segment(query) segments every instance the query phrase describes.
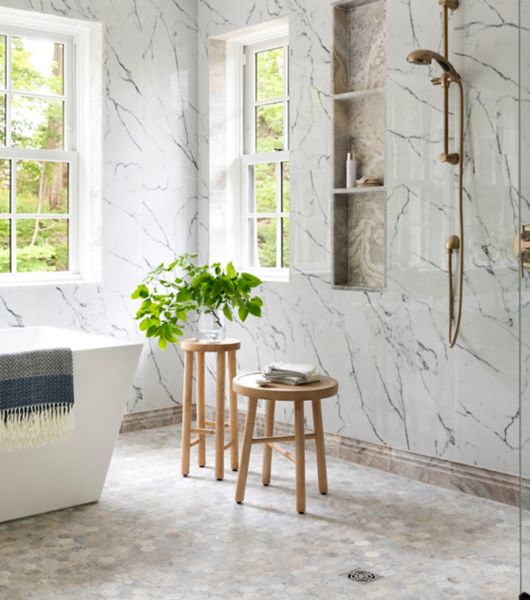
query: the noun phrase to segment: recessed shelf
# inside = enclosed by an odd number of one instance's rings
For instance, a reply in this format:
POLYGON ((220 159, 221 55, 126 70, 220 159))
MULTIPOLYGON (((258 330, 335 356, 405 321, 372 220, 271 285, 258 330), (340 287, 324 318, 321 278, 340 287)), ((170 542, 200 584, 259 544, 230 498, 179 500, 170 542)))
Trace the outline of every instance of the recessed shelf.
POLYGON ((384 1, 382 0, 334 0, 332 3, 332 7, 336 8, 340 8, 345 10, 362 6, 367 4, 371 4, 377 2, 384 1))
POLYGON ((386 90, 387 77, 386 66, 386 0, 343 0, 333 3, 333 49, 332 53, 333 73, 332 89, 333 131, 332 233, 333 257, 332 287, 337 290, 376 292, 383 290, 386 284, 386 224, 387 190, 385 184, 386 90), (346 162, 349 151, 356 155, 357 179, 365 177, 381 181, 380 185, 363 187, 359 186, 348 188, 346 184, 346 162))
POLYGON ((384 291, 385 287, 368 287, 353 285, 342 285, 334 284, 330 287, 335 290, 350 291, 360 291, 370 293, 380 293, 384 291))
POLYGON ((352 188, 337 188, 333 189, 333 194, 338 194, 336 195, 342 194, 346 195, 355 194, 359 194, 373 192, 379 192, 386 191, 385 186, 360 186, 352 188))
POLYGON ((358 99, 366 98, 372 96, 385 95, 385 87, 376 88, 354 91, 346 92, 333 95, 333 99, 337 101, 350 101, 358 99))

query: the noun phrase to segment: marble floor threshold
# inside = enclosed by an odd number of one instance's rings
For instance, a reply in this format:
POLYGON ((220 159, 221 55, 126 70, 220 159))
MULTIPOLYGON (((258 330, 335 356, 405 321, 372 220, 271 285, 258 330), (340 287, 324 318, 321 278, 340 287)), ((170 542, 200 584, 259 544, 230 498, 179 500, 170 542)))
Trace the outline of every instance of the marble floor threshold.
POLYGON ((196 454, 192 453, 193 469, 186 480, 179 475, 180 427, 172 426, 120 434, 101 502, 0 525, 0 599, 5 600, 92 600, 107 599, 142 600, 215 600, 219 599, 338 600, 356 598, 370 600, 471 599, 516 600, 518 591, 518 511, 513 507, 425 484, 331 457, 328 462, 330 493, 325 497, 318 494, 314 453, 307 452, 307 513, 301 517, 294 509, 294 466, 278 454, 273 457, 273 477, 270 487, 260 485, 261 447, 254 447, 245 503, 237 506, 233 499, 236 474, 228 470, 224 482, 215 482, 211 461, 205 469, 196 468, 196 454), (375 573, 379 578, 369 584, 352 581, 346 575, 355 568, 375 573))

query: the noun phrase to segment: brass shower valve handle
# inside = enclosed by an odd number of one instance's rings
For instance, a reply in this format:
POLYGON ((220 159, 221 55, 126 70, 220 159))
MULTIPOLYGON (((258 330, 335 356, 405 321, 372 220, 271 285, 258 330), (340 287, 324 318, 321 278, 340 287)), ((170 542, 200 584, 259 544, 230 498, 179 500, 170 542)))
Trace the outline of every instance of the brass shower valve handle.
POLYGON ((459 0, 438 0, 440 7, 447 8, 451 10, 456 10, 459 6, 459 0))
POLYGON ((449 164, 454 165, 458 164, 460 160, 460 157, 459 153, 451 153, 447 154, 445 153, 441 153, 439 157, 440 162, 445 162, 449 164))
POLYGON ((431 81, 432 85, 437 86, 441 85, 443 81, 442 82, 442 77, 435 77, 431 79, 431 81))
POLYGON ((514 240, 514 253, 516 257, 520 262, 522 276, 524 277, 524 270, 530 270, 530 224, 522 225, 520 233, 514 240))
MULTIPOLYGON (((521 240, 524 242, 530 242, 530 225, 523 225, 521 231, 521 240)), ((525 247, 524 243, 522 247, 525 247)))

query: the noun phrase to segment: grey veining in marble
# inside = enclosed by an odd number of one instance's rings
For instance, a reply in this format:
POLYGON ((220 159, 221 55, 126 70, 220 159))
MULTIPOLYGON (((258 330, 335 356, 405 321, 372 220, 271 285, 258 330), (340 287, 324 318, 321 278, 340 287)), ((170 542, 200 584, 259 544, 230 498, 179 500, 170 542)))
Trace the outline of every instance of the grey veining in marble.
MULTIPOLYGON (((272 360, 310 361, 340 381, 339 399, 326 406, 324 417, 328 432, 503 472, 518 472, 518 272, 512 249, 518 218, 518 136, 517 3, 512 0, 462 2, 451 18, 451 57, 466 82, 466 173, 465 178, 466 270, 463 331, 456 349, 447 349, 447 239, 454 231, 455 182, 453 169, 438 162, 442 130, 442 94, 429 80, 438 70, 409 65, 405 58, 413 48, 440 48, 440 12, 436 0, 386 1, 388 27, 386 157, 387 215, 387 283, 384 293, 348 292, 331 289, 330 267, 332 252, 330 188, 335 184, 332 169, 331 92, 331 78, 332 12, 328 3, 319 0, 240 3, 223 0, 199 3, 200 155, 208 157, 207 49, 205 42, 209 37, 282 16, 290 16, 291 62, 292 264, 290 285, 270 283, 264 287, 265 311, 263 320, 232 327, 229 335, 241 338, 245 352, 239 355, 240 369, 254 370, 272 360)), ((225 231, 209 246, 209 214, 215 215, 222 197, 209 197, 206 174, 200 177, 200 246, 203 256, 217 256, 231 232, 225 231)), ((291 421, 292 415, 281 409, 277 418, 291 421)))
POLYGON ((210 465, 204 471, 195 467, 187 479, 178 475, 179 433, 174 426, 161 429, 120 435, 101 503, 0 525, 0 597, 14 600, 95 600, 115 598, 126 600, 264 600, 272 597, 293 600, 345 600, 350 598, 416 600, 423 598, 462 600, 473 598, 513 600, 517 593, 517 511, 513 508, 440 489, 334 459, 329 460, 329 495, 318 494, 314 454, 307 452, 308 513, 300 517, 293 509, 294 475, 292 463, 274 455, 271 487, 261 486, 261 447, 254 447, 244 505, 234 503, 235 473, 229 472, 224 482, 212 482, 210 465), (351 583, 344 574, 356 566, 375 571, 383 578, 366 586, 351 583))
MULTIPOLYGON (((104 24, 103 73, 104 100, 103 113, 103 167, 102 246, 103 280, 97 284, 47 286, 8 288, 0 289, 0 326, 54 325, 131 339, 144 339, 132 318, 137 307, 128 297, 149 268, 182 252, 197 250, 197 198, 198 158, 197 121, 197 1, 190 0, 1 0, 0 5, 14 8, 39 11, 79 19, 100 21, 104 24)), ((180 402, 181 360, 174 348, 162 355, 154 345, 146 345, 128 405, 130 412, 173 406, 180 402)))
POLYGON ((353 8, 348 11, 348 42, 349 48, 348 52, 349 64, 349 91, 370 89, 384 86, 386 82, 386 35, 387 31, 386 16, 386 4, 385 0, 381 0, 377 2, 353 8))
MULTIPOLYGON (((202 258, 215 257, 231 234, 209 216, 222 214, 223 193, 209 195, 207 38, 279 17, 290 17, 291 57, 292 267, 290 284, 266 284, 263 291, 266 303, 264 319, 233 327, 229 334, 241 338, 240 369, 254 370, 272 360, 311 361, 340 380, 341 396, 327 407, 324 417, 329 432, 504 472, 516 473, 518 449, 518 273, 511 246, 518 222, 518 134, 517 3, 513 0, 469 0, 451 17, 452 57, 466 83, 466 179, 467 273, 462 336, 456 349, 449 352, 446 345, 447 314, 446 239, 454 231, 454 174, 438 162, 441 134, 441 94, 428 80, 436 71, 408 65, 404 58, 413 47, 440 47, 439 8, 436 0, 387 1, 388 40, 387 205, 387 287, 383 294, 331 290, 331 249, 330 190, 334 183, 331 168, 331 8, 324 0, 199 1, 191 0, 75 0, 0 0, 2 5, 102 21, 105 25, 104 237, 104 280, 98 285, 0 289, 0 323, 7 326, 54 324, 131 338, 137 337, 129 293, 149 265, 182 251, 199 249, 202 258), (216 245, 210 246, 209 231, 217 226, 216 245)), ((163 354, 148 343, 128 408, 135 411, 173 405, 181 400, 181 355, 173 347, 163 354)), ((278 417, 288 421, 293 416, 281 410, 278 417)))
POLYGON ((348 225, 349 284, 357 287, 376 288, 384 288, 385 280, 385 212, 386 196, 384 192, 357 194, 349 196, 350 207, 348 225))
POLYGON ((386 100, 384 95, 377 95, 366 98, 358 99, 350 103, 349 122, 344 131, 348 132, 352 140, 352 146, 358 162, 358 177, 375 177, 384 182, 385 174, 385 140, 386 136, 385 129, 386 120, 385 116, 386 100))
POLYGON ((354 286, 360 288, 383 288, 385 283, 385 211, 386 197, 384 192, 375 192, 367 190, 366 193, 348 195, 340 194, 334 195, 334 255, 335 261, 334 284, 340 286, 354 286))

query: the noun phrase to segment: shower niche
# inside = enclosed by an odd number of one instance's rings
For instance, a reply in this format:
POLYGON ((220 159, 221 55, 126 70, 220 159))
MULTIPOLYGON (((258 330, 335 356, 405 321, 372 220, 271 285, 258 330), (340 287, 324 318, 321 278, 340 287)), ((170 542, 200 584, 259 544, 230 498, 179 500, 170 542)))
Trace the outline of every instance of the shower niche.
POLYGON ((333 188, 332 192, 333 226, 333 287, 341 289, 379 290, 385 287, 386 243, 385 226, 386 216, 385 162, 386 98, 386 0, 347 0, 333 3, 332 92, 333 96, 333 188), (355 154, 357 165, 357 180, 367 179, 364 186, 361 182, 350 188, 346 182, 346 163, 348 151, 355 154))

